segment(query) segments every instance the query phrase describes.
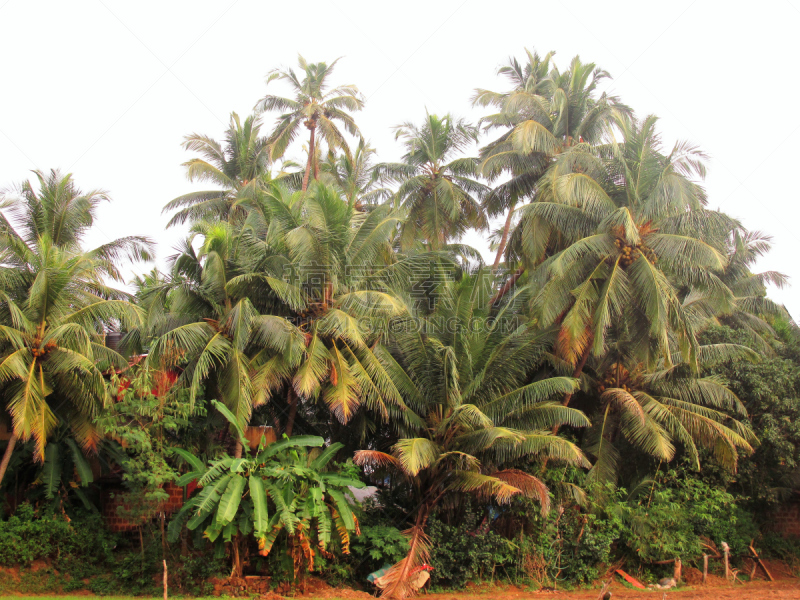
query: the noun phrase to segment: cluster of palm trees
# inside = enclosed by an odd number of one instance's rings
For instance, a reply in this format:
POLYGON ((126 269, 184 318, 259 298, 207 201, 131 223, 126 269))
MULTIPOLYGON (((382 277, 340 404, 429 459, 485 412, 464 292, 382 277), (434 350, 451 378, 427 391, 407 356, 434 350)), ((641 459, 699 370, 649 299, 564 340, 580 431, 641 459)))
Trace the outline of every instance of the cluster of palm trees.
POLYGON ((607 73, 575 57, 564 72, 534 51, 498 70, 512 85, 504 92, 476 90, 473 104, 493 110, 475 126, 453 115, 433 116, 395 128, 406 152, 399 163, 375 163, 375 151, 363 139, 353 116, 365 103, 355 85, 330 86, 334 64, 299 62, 300 69, 273 70, 266 81, 289 84, 293 97, 266 95, 244 122, 234 113, 222 143, 198 133, 186 137, 185 148, 198 156, 185 163, 188 179, 210 182, 212 190, 188 193, 166 204, 171 225, 188 225, 189 235, 169 260, 169 268, 136 279, 134 295, 107 286, 119 278, 119 259, 148 259, 150 240, 132 237, 86 252, 80 244, 104 192, 81 193, 68 175, 38 173, 39 190, 28 184, 6 197, 0 231, 0 386, 15 432, 0 471, 1 478, 15 440, 35 438, 38 458, 57 422, 67 421, 87 451, 97 441, 91 420, 108 400, 99 364, 126 364, 122 356, 102 346, 102 331, 122 326, 129 349, 155 360, 178 347, 182 357, 180 385, 225 404, 243 427, 258 414, 290 437, 299 429, 344 441, 368 471, 394 470, 417 500, 409 556, 394 568, 386 595, 408 594, 408 574, 426 558, 425 522, 432 511, 464 493, 505 503, 518 494, 534 497, 547 509, 551 491, 522 465, 570 464, 588 469, 589 481, 616 480, 620 461, 631 453, 667 462, 681 452, 696 463, 705 455, 732 469, 756 442, 740 402, 719 379, 703 372, 720 361, 756 357, 735 345, 701 346, 697 337, 713 323, 728 322, 744 329, 768 352, 771 320, 788 316, 766 297, 766 284, 784 284, 782 274, 751 272, 755 259, 769 249, 769 239, 706 205, 702 151, 684 142, 665 149, 653 117, 639 118, 617 98, 598 91, 607 73), (491 235, 497 255, 486 269, 478 252, 459 241, 471 229, 486 230, 500 216, 504 224, 491 235), (285 156, 304 129, 309 132, 304 169, 285 156), (278 111, 275 128, 262 134, 264 115, 278 111), (474 158, 466 154, 482 134, 491 136, 474 158))

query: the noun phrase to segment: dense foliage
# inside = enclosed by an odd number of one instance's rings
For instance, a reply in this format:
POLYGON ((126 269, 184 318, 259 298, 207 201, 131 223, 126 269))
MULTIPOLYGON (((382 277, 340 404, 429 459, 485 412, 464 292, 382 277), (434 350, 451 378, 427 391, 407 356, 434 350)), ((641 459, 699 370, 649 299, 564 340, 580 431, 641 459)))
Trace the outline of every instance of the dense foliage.
POLYGON ((768 299, 767 286, 787 283, 782 273, 753 271, 770 246, 769 237, 708 206, 703 151, 687 142, 664 143, 655 115, 640 117, 620 99, 599 91, 608 73, 575 57, 563 71, 547 56, 529 52, 498 70, 511 84, 505 91, 476 90, 472 102, 490 112, 476 124, 454 115, 424 114, 394 128, 404 150, 399 162, 380 162, 355 122, 365 100, 355 85, 334 85, 336 61, 270 71, 268 92, 244 120, 234 113, 222 141, 195 132, 185 138, 187 178, 210 185, 167 202, 170 227, 182 227, 187 235, 166 264, 129 282, 131 291, 116 288, 125 261, 152 259, 153 243, 135 236, 87 250, 83 243, 106 192, 82 192, 68 174, 42 173, 4 194, 0 222, 0 400, 9 436, 0 465, 5 520, 0 523, 0 565, 44 561, 75 588, 85 579, 94 592, 151 593, 161 560, 171 562, 174 585, 185 592, 203 592, 200 582, 223 568, 235 586, 246 574, 269 573, 273 581, 300 581, 309 570, 352 582, 384 567, 383 595, 403 599, 429 564, 434 587, 461 587, 474 580, 512 579, 541 585, 590 584, 623 559, 645 578, 658 576, 675 557, 690 565, 722 540, 739 553, 754 539, 768 552, 785 555, 792 548, 769 531, 764 515, 798 490, 800 455, 800 337, 786 310, 768 299), (461 239, 469 230, 487 230, 496 217, 503 225, 490 235, 496 256, 491 267, 461 239), (115 514, 138 539, 117 538, 98 525, 110 497, 118 500, 115 514), (169 505, 171 485, 184 489, 180 511, 169 505), (354 499, 366 483, 376 486, 366 503, 354 499))

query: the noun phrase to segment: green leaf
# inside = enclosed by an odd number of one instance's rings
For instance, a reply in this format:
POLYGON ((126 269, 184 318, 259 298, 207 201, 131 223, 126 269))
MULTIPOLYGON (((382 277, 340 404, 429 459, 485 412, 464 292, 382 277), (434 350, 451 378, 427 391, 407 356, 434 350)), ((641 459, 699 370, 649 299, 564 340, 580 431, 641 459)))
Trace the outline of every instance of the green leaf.
POLYGON ((234 414, 222 403, 216 400, 211 400, 213 405, 228 421, 233 429, 238 435, 239 442, 247 449, 249 443, 243 432, 244 423, 240 423, 234 414))
POLYGON ((264 534, 268 525, 268 514, 267 499, 263 481, 261 478, 252 474, 249 478, 249 487, 251 499, 253 503, 253 524, 257 537, 264 534))
POLYGON ((312 462, 311 467, 318 470, 323 469, 339 450, 345 446, 341 443, 337 442, 332 444, 327 448, 312 462))
POLYGON ((56 443, 50 443, 45 450, 45 459, 42 477, 47 499, 52 499, 60 486, 62 469, 60 453, 60 446, 56 443))
POLYGON ((249 459, 239 458, 241 459, 236 459, 231 463, 230 470, 233 473, 238 473, 242 472, 242 467, 249 459))
POLYGON ((326 485, 330 485, 342 487, 354 487, 359 489, 363 488, 367 485, 360 480, 346 477, 336 474, 329 474, 322 474, 322 478, 326 485))
POLYGON ((328 490, 328 494, 332 497, 336 505, 338 511, 344 523, 347 530, 351 531, 355 529, 355 524, 351 508, 344 496, 341 492, 334 490, 328 490))
POLYGON ((270 445, 258 455, 257 462, 260 463, 286 449, 294 447, 320 447, 324 445, 324 438, 317 436, 295 436, 270 445))
POLYGON ((201 472, 194 471, 185 474, 179 477, 174 481, 176 486, 183 487, 196 480, 200 478, 204 474, 201 472))
POLYGON ((191 519, 187 525, 188 529, 194 529, 202 523, 205 519, 214 509, 219 504, 221 496, 233 475, 225 475, 219 479, 212 485, 205 487, 197 499, 198 513, 191 519))
POLYGON ((234 519, 242 498, 242 493, 245 487, 246 479, 240 475, 233 475, 224 493, 221 498, 219 505, 217 518, 221 525, 226 525, 234 519))
POLYGON ((190 465, 192 471, 197 472, 204 472, 206 469, 206 464, 193 454, 182 448, 173 448, 172 451, 190 465))
POLYGON ((70 449, 73 459, 74 465, 80 479, 81 486, 86 487, 93 482, 93 474, 91 466, 72 438, 68 438, 66 442, 70 449))
POLYGON ((169 543, 174 543, 179 539, 181 531, 188 518, 191 511, 196 506, 196 498, 192 498, 186 502, 177 514, 171 518, 170 522, 167 529, 168 539, 169 543))

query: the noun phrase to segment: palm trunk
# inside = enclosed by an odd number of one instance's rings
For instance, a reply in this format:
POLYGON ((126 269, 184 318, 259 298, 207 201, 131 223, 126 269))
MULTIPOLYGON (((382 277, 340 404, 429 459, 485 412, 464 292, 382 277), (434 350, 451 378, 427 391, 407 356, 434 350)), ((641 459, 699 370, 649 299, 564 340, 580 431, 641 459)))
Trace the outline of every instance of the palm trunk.
MULTIPOLYGON (((587 344, 587 346, 573 373, 572 377, 576 379, 582 374, 582 371, 585 366, 591 351, 591 344, 587 344)), ((570 401, 573 394, 568 392, 564 397, 562 404, 564 406, 568 406, 570 401)))
POLYGON ((315 158, 315 127, 310 128, 309 150, 309 154, 302 185, 302 191, 306 191, 307 189, 313 165, 315 173, 314 172, 314 177, 316 180, 318 173, 318 167, 315 163, 314 156, 315 158))
MULTIPOLYGON (((572 377, 576 379, 581 375, 591 351, 591 344, 587 344, 587 346, 573 373, 572 377)), ((562 401, 563 406, 568 406, 574 393, 570 393, 566 393, 562 401)), ((550 458, 545 458, 542 467, 542 473, 544 473, 547 467, 550 458)), ((557 435, 559 429, 559 425, 555 425, 552 429, 552 435, 557 435)))
POLYGON ((233 564, 232 573, 232 578, 241 579, 242 575, 242 564, 239 543, 240 537, 238 534, 233 537, 231 544, 232 548, 232 560, 233 564))
POLYGON ((520 266, 516 272, 510 277, 506 283, 491 300, 490 304, 494 304, 498 302, 512 289, 525 270, 525 266, 520 266))
POLYGON ((508 215, 505 224, 502 236, 499 245, 497 253, 492 270, 493 274, 496 271, 504 253, 507 242, 511 224, 515 206, 515 201, 510 206, 508 215))
POLYGON ((319 163, 316 155, 316 151, 314 148, 314 151, 312 155, 312 160, 314 176, 314 180, 318 180, 319 178, 319 163))
POLYGON ((2 460, 0 463, 0 484, 2 484, 14 447, 18 438, 16 434, 12 432, 12 434, 8 441, 2 460))
POLYGON ((290 387, 288 393, 289 411, 285 433, 289 438, 292 435, 293 427, 297 412, 298 402, 298 397, 293 388, 290 387))

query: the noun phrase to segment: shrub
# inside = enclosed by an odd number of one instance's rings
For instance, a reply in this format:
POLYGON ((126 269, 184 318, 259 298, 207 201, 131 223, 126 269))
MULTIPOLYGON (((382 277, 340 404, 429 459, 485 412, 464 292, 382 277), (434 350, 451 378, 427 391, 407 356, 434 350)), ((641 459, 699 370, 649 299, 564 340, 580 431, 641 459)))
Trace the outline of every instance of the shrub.
POLYGON ((408 550, 408 541, 397 528, 389 525, 362 526, 360 536, 354 538, 351 548, 352 554, 359 563, 357 570, 357 575, 366 575, 379 569, 388 564, 392 565, 400 561, 406 554, 408 550))
POLYGON ((477 519, 475 514, 469 512, 459 525, 448 525, 433 517, 428 523, 428 534, 431 540, 431 565, 434 569, 431 575, 433 586, 452 588, 463 588, 469 581, 495 579, 497 567, 509 566, 513 563, 517 546, 510 541, 491 531, 484 534, 476 534, 477 519))
POLYGON ((102 559, 104 554, 116 545, 114 537, 105 530, 99 515, 83 515, 75 522, 70 522, 64 516, 48 514, 37 516, 30 504, 25 503, 19 506, 15 514, 6 521, 0 522, 0 565, 5 566, 19 565, 26 566, 35 560, 44 559, 63 559, 69 556, 102 559))

